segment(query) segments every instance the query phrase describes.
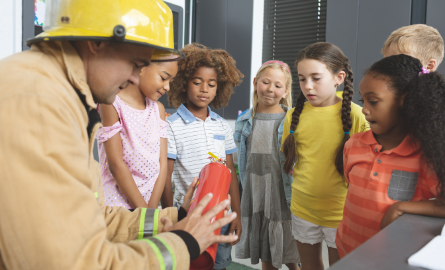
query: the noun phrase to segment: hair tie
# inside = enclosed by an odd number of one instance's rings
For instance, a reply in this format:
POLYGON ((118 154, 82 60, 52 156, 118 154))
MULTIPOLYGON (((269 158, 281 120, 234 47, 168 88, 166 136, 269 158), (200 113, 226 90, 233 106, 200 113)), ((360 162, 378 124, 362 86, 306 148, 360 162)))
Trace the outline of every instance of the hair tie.
POLYGON ((419 72, 418 76, 421 76, 423 74, 428 74, 429 72, 429 70, 427 68, 423 67, 422 66, 422 70, 419 72))
POLYGON ((349 130, 348 132, 344 132, 344 134, 350 134, 349 130))
POLYGON ((288 70, 289 74, 291 74, 291 73, 288 67, 282 62, 274 60, 269 61, 265 62, 262 66, 263 66, 269 63, 278 63, 283 66, 288 70))
POLYGON ((293 135, 294 131, 295 130, 290 130, 290 134, 291 132, 293 135))

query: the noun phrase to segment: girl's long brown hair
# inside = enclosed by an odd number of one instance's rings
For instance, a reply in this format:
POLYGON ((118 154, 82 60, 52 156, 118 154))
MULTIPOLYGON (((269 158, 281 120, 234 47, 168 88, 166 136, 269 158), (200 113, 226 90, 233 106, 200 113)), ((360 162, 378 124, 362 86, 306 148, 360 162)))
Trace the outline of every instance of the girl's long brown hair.
MULTIPOLYGON (((337 152, 335 159, 335 165, 338 172, 342 175, 344 171, 343 166, 343 151, 345 143, 350 139, 349 131, 352 129, 351 112, 351 104, 353 93, 353 73, 348 59, 338 47, 332 44, 325 42, 319 42, 311 45, 300 51, 295 62, 295 67, 297 67, 298 63, 305 59, 311 59, 319 61, 325 64, 330 72, 334 75, 338 74, 340 71, 344 71, 346 74, 344 81, 343 99, 342 102, 341 114, 340 114, 345 134, 337 152)), ((284 170, 289 171, 291 170, 296 160, 296 145, 293 131, 295 131, 299 122, 299 118, 304 106, 306 99, 302 92, 300 91, 292 117, 290 128, 291 132, 284 141, 283 146, 283 152, 285 156, 284 170)))

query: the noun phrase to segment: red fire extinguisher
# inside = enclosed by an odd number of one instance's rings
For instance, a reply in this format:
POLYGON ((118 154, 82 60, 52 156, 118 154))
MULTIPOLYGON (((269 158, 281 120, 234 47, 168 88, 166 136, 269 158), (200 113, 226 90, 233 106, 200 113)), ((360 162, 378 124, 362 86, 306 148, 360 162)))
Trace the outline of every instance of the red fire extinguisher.
MULTIPOLYGON (((231 173, 221 160, 217 160, 204 166, 199 175, 199 184, 193 201, 189 209, 189 212, 193 210, 197 204, 203 197, 209 193, 214 194, 210 202, 203 211, 203 215, 209 210, 219 203, 228 198, 228 194, 231 181, 231 173)), ((190 263, 190 269, 195 270, 211 270, 214 266, 218 243, 212 245, 202 254, 195 260, 190 263)), ((212 223, 225 215, 223 210, 212 219, 212 223)), ((213 232, 217 235, 220 235, 221 228, 213 232)))

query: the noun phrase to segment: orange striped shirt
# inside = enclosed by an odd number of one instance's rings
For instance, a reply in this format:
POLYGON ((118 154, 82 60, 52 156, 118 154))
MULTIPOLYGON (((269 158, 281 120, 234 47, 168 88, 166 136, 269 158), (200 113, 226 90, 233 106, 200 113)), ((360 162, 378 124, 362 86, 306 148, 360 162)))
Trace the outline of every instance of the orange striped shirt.
POLYGON ((354 134, 345 145, 344 152, 344 164, 345 180, 349 185, 344 208, 343 218, 337 230, 336 243, 339 254, 343 257, 370 238, 378 232, 384 215, 391 205, 399 201, 412 201, 427 200, 436 197, 437 193, 436 187, 438 183, 435 172, 427 168, 427 164, 421 160, 421 151, 410 142, 408 135, 400 145, 393 149, 380 152, 382 146, 377 143, 371 130, 362 133, 354 134))

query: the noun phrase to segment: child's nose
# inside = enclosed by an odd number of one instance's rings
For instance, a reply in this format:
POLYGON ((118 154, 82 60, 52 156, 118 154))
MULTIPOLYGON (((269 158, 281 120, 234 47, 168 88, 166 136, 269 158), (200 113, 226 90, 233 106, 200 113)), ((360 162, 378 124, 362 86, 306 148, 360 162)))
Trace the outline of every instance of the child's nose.
POLYGON ((362 112, 364 115, 368 115, 369 114, 369 110, 365 107, 367 106, 363 106, 362 111, 362 112))

